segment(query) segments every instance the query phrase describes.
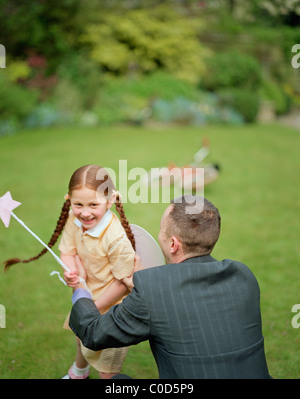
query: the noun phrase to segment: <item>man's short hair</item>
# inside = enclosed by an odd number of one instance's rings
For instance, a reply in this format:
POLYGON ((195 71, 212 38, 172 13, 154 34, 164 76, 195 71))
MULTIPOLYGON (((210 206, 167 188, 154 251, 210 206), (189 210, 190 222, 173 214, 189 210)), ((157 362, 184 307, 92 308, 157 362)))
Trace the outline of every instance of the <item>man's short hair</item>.
POLYGON ((191 195, 185 195, 170 201, 173 206, 169 214, 168 234, 178 237, 182 243, 184 252, 187 254, 193 254, 197 256, 205 255, 211 253, 219 237, 220 233, 221 218, 218 210, 211 202, 204 198, 191 195), (196 213, 189 213, 187 207, 191 207, 194 199, 195 204, 200 198, 201 207, 200 211, 196 213))

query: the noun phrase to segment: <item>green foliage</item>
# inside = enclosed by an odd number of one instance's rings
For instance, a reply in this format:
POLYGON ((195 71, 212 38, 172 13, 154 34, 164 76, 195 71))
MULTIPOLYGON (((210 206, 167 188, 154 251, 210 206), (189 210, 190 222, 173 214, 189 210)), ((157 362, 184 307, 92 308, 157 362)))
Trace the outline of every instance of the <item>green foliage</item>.
POLYGON ((33 109, 37 103, 38 99, 38 93, 34 90, 29 90, 22 86, 8 81, 5 77, 5 75, 0 75, 0 84, 1 88, 0 103, 0 114, 3 119, 15 118, 18 120, 20 120, 27 116, 33 109))
MULTIPOLYGON (((73 96, 76 96, 74 92, 77 91, 77 96, 81 97, 75 101, 80 102, 83 109, 90 109, 93 105, 99 90, 103 81, 103 77, 100 68, 94 61, 90 59, 85 51, 80 52, 75 52, 65 57, 64 58, 58 67, 56 71, 58 78, 65 82, 64 84, 69 86, 71 91, 73 91, 73 96)), ((76 105, 74 109, 77 109, 76 105)))
POLYGON ((198 35, 203 24, 202 20, 184 17, 172 8, 163 6, 150 9, 139 9, 113 13, 103 13, 99 22, 87 26, 86 33, 82 38, 83 43, 88 43, 91 48, 91 57, 98 62, 104 70, 109 71, 117 75, 122 75, 136 72, 147 73, 162 69, 181 79, 194 83, 198 83, 205 70, 204 58, 207 54, 205 47, 199 42, 198 35))
POLYGON ((98 117, 100 122, 108 123, 117 122, 132 122, 139 123, 144 119, 150 116, 151 112, 151 106, 156 98, 171 100, 180 96, 194 100, 199 99, 200 94, 196 87, 165 72, 160 71, 140 77, 136 76, 131 77, 107 78, 100 88, 93 109, 98 117))
POLYGON ((51 102, 62 112, 72 117, 78 115, 82 112, 83 108, 83 103, 81 94, 79 90, 73 82, 67 79, 60 79, 58 83, 54 89, 53 94, 51 98, 51 102))
POLYGON ((33 109, 31 113, 27 117, 24 122, 24 126, 27 128, 48 127, 55 125, 60 125, 65 123, 69 123, 73 121, 72 115, 65 112, 59 111, 54 107, 50 104, 43 102, 33 109))
POLYGON ((31 70, 26 61, 16 60, 9 59, 8 64, 9 64, 9 68, 7 68, 7 80, 10 82, 17 82, 20 80, 24 80, 28 78, 30 76, 31 70))
POLYGON ((225 88, 232 87, 238 87, 253 90, 258 90, 261 80, 261 69, 257 60, 252 56, 235 51, 228 51, 226 52, 218 52, 207 61, 207 71, 202 82, 202 86, 207 89, 214 91, 225 88))
POLYGON ((216 95, 211 93, 204 93, 204 92, 199 95, 198 101, 193 101, 183 97, 177 97, 172 100, 165 100, 159 99, 155 101, 152 107, 153 111, 153 118, 161 122, 184 125, 203 125, 209 123, 217 124, 218 123, 243 124, 243 117, 236 111, 235 111, 231 105, 221 103, 216 95))
POLYGON ((300 17, 300 1, 298 0, 265 0, 262 5, 263 9, 267 11, 270 15, 274 17, 278 17, 283 20, 288 20, 287 16, 292 16, 292 15, 300 17))
POLYGON ((203 80, 202 84, 206 89, 211 90, 217 93, 220 100, 220 104, 232 108, 240 114, 244 118, 245 122, 254 122, 258 112, 260 99, 258 92, 261 82, 261 69, 257 60, 252 56, 235 51, 229 51, 216 53, 208 62, 208 67, 207 72, 203 80))
POLYGON ((105 91, 110 95, 114 95, 117 93, 123 92, 124 94, 129 93, 146 98, 150 100, 158 97, 165 99, 173 99, 179 96, 182 96, 191 99, 198 99, 200 95, 198 89, 191 84, 162 71, 142 76, 125 77, 105 79, 106 80, 102 87, 101 92, 105 91))
POLYGON ((281 86, 285 83, 293 84, 292 79, 293 79, 291 71, 291 60, 293 53, 291 53, 292 46, 297 43, 300 43, 300 31, 298 27, 280 26, 282 27, 271 26, 265 27, 261 25, 254 25, 249 28, 245 27, 250 38, 251 46, 250 44, 249 53, 253 55, 260 62, 263 73, 269 80, 272 80, 281 86))
POLYGON ((191 84, 166 73, 161 71, 142 76, 112 78, 106 79, 100 88, 95 105, 92 110, 97 116, 100 123, 130 122, 137 123, 142 123, 149 119, 165 123, 198 125, 223 122, 236 124, 242 123, 243 119, 229 104, 219 104, 217 95, 201 91, 191 84))
POLYGON ((223 19, 232 19, 242 24, 254 22, 264 26, 280 26, 284 25, 299 26, 300 16, 300 0, 246 0, 242 1, 228 0, 210 0, 206 2, 206 14, 211 13, 216 13, 222 17, 220 23, 221 21, 222 26, 230 25, 223 19))
POLYGON ((93 109, 98 118, 100 123, 111 124, 109 123, 123 122, 127 122, 140 123, 142 116, 142 110, 146 108, 148 104, 147 99, 140 96, 129 93, 117 92, 112 95, 107 92, 103 91, 99 96, 99 100, 93 109))
POLYGON ((258 113, 260 101, 259 94, 248 89, 244 89, 238 88, 232 87, 234 88, 228 88, 218 91, 219 100, 221 104, 232 108, 239 113, 243 117, 245 122, 251 123, 255 121, 258 113))
POLYGON ((24 58, 30 50, 34 49, 37 54, 42 54, 47 58, 49 70, 53 71, 59 64, 62 58, 71 52, 78 49, 78 36, 83 32, 85 24, 92 16, 95 8, 93 1, 88 2, 81 0, 63 0, 58 2, 36 1, 28 3, 17 0, 1 0, 1 43, 5 45, 12 57, 24 58))
MULTIPOLYGON (((277 1, 272 5, 270 1, 248 0, 241 2, 225 0, 212 0, 208 2, 165 0, 144 0, 138 1, 106 0, 102 2, 79 0, 64 0, 54 3, 42 1, 31 2, 30 6, 18 0, 1 0, 1 41, 7 48, 7 69, 2 71, 5 77, 0 104, 0 132, 12 132, 23 120, 30 121, 29 126, 48 125, 50 121, 84 121, 88 124, 129 121, 139 123, 148 118, 154 100, 159 100, 160 107, 176 109, 181 104, 184 112, 194 114, 192 102, 199 104, 199 88, 217 93, 225 89, 238 88, 246 90, 243 95, 236 92, 225 96, 230 109, 227 120, 238 119, 234 103, 247 120, 252 120, 256 107, 254 97, 248 91, 258 92, 263 99, 271 100, 277 114, 287 113, 292 106, 299 106, 299 72, 291 69, 291 45, 300 42, 298 0, 277 1), (248 101, 252 111, 242 104, 248 101)), ((214 118, 220 110, 216 101, 214 118)))
POLYGON ((261 98, 268 101, 273 104, 275 112, 278 114, 282 114, 286 113, 289 109, 289 102, 288 97, 277 83, 273 81, 264 79, 262 82, 262 86, 260 92, 261 98))

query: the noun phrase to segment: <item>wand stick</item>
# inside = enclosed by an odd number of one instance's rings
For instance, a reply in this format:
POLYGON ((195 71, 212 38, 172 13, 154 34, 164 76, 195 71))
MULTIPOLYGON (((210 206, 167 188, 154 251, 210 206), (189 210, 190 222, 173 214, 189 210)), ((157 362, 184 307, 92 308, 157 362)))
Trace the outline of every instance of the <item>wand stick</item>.
POLYGON ((50 252, 57 261, 63 268, 65 270, 70 273, 71 273, 71 271, 62 261, 51 249, 51 248, 44 243, 28 226, 11 211, 11 214, 24 228, 34 237, 50 252))
MULTIPOLYGON (((49 251, 56 260, 63 268, 67 272, 71 273, 71 271, 62 261, 51 249, 51 248, 42 241, 23 221, 16 216, 12 210, 21 205, 21 203, 12 199, 10 192, 8 192, 0 198, 0 217, 7 228, 9 225, 11 215, 17 221, 34 237, 49 251)), ((59 279, 66 285, 67 285, 63 278, 61 277, 59 272, 55 271, 49 274, 52 275, 57 274, 59 279)), ((91 293, 84 279, 79 276, 79 280, 83 283, 86 289, 91 293)))

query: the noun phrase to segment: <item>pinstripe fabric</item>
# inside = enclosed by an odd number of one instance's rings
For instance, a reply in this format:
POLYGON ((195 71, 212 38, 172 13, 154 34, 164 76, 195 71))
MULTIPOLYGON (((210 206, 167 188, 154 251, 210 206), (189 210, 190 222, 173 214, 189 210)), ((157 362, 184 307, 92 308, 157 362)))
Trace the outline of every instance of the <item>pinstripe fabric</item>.
POLYGON ((135 273, 134 278, 135 288, 130 295, 123 300, 122 304, 112 309, 99 319, 98 315, 90 313, 89 327, 87 328, 81 306, 89 306, 83 310, 89 314, 91 302, 87 298, 77 301, 72 311, 70 327, 76 332, 84 335, 85 345, 92 345, 97 348, 119 345, 130 345, 148 339, 158 367, 160 378, 269 378, 264 351, 264 343, 261 327, 260 304, 260 294, 257 282, 249 268, 238 262, 229 260, 217 261, 210 256, 188 259, 180 264, 174 264, 148 269, 135 273), (77 318, 81 319, 81 326, 79 329, 77 318), (93 317, 98 320, 91 324, 93 317))

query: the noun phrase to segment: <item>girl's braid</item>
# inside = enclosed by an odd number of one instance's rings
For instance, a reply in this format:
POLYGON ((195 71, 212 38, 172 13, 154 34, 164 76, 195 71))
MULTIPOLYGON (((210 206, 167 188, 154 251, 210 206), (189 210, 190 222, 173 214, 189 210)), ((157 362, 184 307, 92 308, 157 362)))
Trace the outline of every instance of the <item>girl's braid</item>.
POLYGON ((121 223, 125 231, 127 236, 131 243, 134 250, 135 250, 135 239, 130 227, 129 223, 125 215, 125 214, 122 202, 121 203, 119 194, 117 194, 115 204, 117 210, 120 216, 121 223))
MULTIPOLYGON (((64 227, 68 218, 69 212, 69 210, 71 203, 70 199, 67 199, 64 203, 63 207, 62 208, 60 216, 57 222, 57 224, 54 232, 48 244, 50 248, 54 246, 64 227)), ((39 258, 47 252, 47 251, 46 247, 36 256, 26 260, 22 260, 18 258, 11 258, 4 262, 5 266, 5 271, 9 269, 8 268, 14 264, 19 263, 28 263, 39 258)))

